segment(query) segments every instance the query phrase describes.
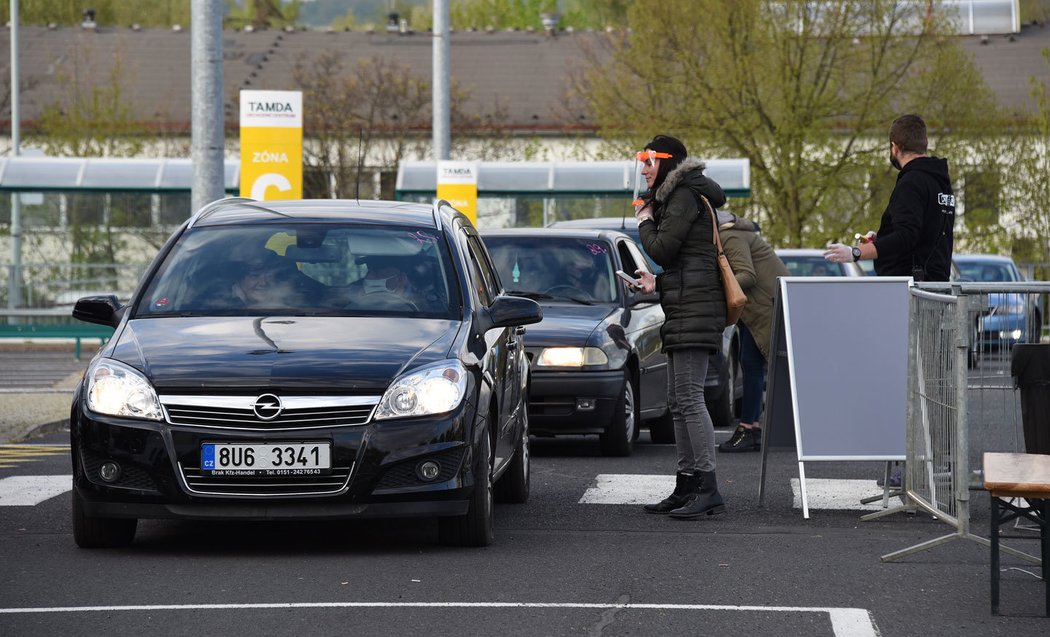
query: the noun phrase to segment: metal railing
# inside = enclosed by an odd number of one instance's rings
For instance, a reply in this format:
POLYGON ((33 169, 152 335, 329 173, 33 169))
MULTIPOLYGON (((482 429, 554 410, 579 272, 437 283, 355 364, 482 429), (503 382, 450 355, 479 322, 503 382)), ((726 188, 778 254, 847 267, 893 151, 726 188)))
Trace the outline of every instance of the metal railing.
MULTIPOLYGON (((955 529, 952 533, 882 556, 883 561, 892 561, 956 539, 967 539, 988 545, 988 540, 970 532, 970 491, 982 485, 980 463, 984 451, 1023 451, 1019 394, 1013 386, 1010 365, 1013 348, 1016 343, 1037 342, 1042 338, 1050 282, 988 285, 972 283, 940 284, 919 284, 911 290, 909 325, 908 437, 904 487, 905 506, 897 509, 922 509, 955 529)), ((1002 550, 1039 562, 1037 558, 1004 546, 1002 550)))
POLYGON ((115 294, 122 299, 129 299, 147 266, 143 264, 130 265, 110 263, 31 263, 22 264, 18 273, 12 265, 0 265, 0 276, 5 284, 0 289, 0 316, 39 315, 43 317, 54 314, 42 311, 54 308, 66 308, 67 312, 79 297, 97 294, 115 294), (14 286, 10 279, 17 274, 21 280, 14 286))

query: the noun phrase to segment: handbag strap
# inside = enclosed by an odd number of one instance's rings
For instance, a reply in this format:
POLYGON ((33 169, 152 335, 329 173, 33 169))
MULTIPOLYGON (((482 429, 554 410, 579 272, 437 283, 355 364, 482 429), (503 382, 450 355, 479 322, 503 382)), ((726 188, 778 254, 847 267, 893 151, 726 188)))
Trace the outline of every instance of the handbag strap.
POLYGON ((713 242, 717 247, 717 254, 721 256, 724 252, 720 239, 716 218, 716 214, 709 202, 709 200, 703 195, 698 195, 699 199, 702 201, 710 215, 712 221, 713 237, 713 242))

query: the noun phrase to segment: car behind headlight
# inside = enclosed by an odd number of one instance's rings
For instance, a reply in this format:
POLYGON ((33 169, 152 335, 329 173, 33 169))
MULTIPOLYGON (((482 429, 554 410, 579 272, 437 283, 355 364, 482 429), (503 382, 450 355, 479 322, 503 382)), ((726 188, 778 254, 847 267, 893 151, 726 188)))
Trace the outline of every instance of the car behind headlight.
POLYGON ((89 369, 87 376, 87 407, 97 413, 118 416, 163 421, 163 412, 157 394, 149 382, 140 372, 129 366, 110 359, 101 359, 89 369))
POLYGON ((467 387, 467 370, 457 361, 448 361, 437 364, 423 367, 397 379, 385 392, 376 410, 375 420, 420 416, 444 413, 451 411, 459 405, 465 396, 467 387))
POLYGON ((536 361, 536 367, 578 367, 594 365, 607 365, 609 361, 608 356, 600 348, 592 347, 550 347, 542 350, 536 361))

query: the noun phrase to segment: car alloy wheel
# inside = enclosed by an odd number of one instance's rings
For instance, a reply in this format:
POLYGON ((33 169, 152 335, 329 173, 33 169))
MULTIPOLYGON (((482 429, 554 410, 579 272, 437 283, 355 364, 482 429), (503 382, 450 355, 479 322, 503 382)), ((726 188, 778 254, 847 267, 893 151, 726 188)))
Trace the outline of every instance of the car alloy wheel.
POLYGON ((522 407, 522 422, 520 438, 513 457, 507 470, 495 485, 495 494, 497 501, 511 503, 524 503, 528 500, 530 489, 530 445, 528 418, 528 405, 526 400, 522 407))

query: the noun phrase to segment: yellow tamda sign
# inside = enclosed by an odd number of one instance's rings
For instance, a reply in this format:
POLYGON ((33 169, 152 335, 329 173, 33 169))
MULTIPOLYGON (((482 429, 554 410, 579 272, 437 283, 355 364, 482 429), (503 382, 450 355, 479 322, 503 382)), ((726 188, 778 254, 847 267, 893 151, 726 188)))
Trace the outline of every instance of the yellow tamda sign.
POLYGON ((260 200, 302 199, 302 124, 303 120, 302 95, 301 91, 246 91, 240 91, 240 136, 241 156, 240 195, 260 200))
POLYGON ((476 162, 439 161, 437 168, 437 198, 446 200, 455 208, 469 217, 472 221, 476 223, 477 211, 477 180, 478 170, 476 162))

